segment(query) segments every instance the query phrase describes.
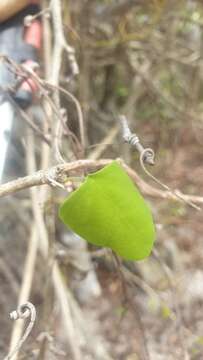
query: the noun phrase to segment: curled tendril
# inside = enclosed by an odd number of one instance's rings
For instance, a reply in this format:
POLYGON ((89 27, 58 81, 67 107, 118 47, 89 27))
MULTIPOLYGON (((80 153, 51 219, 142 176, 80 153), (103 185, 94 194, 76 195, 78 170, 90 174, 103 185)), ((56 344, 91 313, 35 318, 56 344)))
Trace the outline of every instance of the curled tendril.
POLYGON ((153 175, 151 173, 146 167, 145 165, 146 161, 146 158, 147 154, 152 157, 153 162, 154 160, 154 152, 152 149, 148 148, 147 148, 143 150, 140 155, 140 162, 141 166, 144 171, 149 177, 163 188, 170 193, 174 195, 174 197, 191 206, 200 212, 201 208, 197 206, 197 205, 190 201, 185 199, 182 195, 180 191, 176 190, 173 190, 167 185, 162 182, 153 175))
POLYGON ((22 337, 18 343, 16 345, 3 360, 11 360, 18 352, 21 348, 23 344, 24 343, 31 332, 35 322, 36 318, 36 311, 35 307, 32 303, 28 302, 26 302, 18 307, 17 309, 10 313, 10 317, 12 320, 25 319, 29 317, 30 317, 30 320, 28 325, 22 337))

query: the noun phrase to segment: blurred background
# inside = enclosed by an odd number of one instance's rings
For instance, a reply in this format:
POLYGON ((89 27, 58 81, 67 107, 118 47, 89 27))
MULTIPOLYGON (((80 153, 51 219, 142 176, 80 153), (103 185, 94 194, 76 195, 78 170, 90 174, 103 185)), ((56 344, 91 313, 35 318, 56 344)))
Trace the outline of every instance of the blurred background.
MULTIPOLYGON (((108 252, 91 247, 87 250, 87 244, 63 227, 57 216, 58 207, 66 195, 65 191, 56 189, 53 194, 38 195, 38 204, 29 189, 0 199, 0 352, 2 359, 8 351, 14 324, 9 318, 9 314, 17 305, 34 226, 39 226, 33 211, 33 196, 48 230, 50 244, 46 262, 41 253, 37 253, 29 299, 36 306, 37 317, 34 329, 19 354, 19 359, 53 359, 136 360, 140 359, 161 360, 186 359, 203 360, 203 221, 202 212, 183 202, 166 198, 155 192, 142 188, 142 193, 152 209, 157 229, 157 238, 153 254, 145 261, 124 263, 127 289, 125 293, 117 265, 108 252), (61 306, 51 281, 51 274, 55 258, 58 263, 63 282, 66 288, 72 326, 69 335, 61 317, 61 306), (79 348, 79 353, 74 354, 74 347, 79 348)), ((63 31, 68 44, 74 48, 79 70, 78 76, 72 77, 70 57, 65 52, 62 57, 59 80, 61 86, 76 97, 82 109, 84 119, 85 159, 122 158, 148 184, 162 192, 162 188, 143 172, 136 151, 123 141, 117 114, 125 114, 132 131, 138 134, 143 145, 152 148, 156 155, 155 165, 150 170, 160 181, 172 188, 194 197, 194 202, 201 207, 203 192, 203 5, 201 1, 174 0, 131 1, 100 0, 61 1, 63 22, 63 31)), ((43 143, 40 137, 29 130, 26 123, 17 114, 11 137, 4 175, 4 182, 41 167, 43 143), (29 166, 33 157, 35 166, 29 166)), ((40 76, 49 80, 53 71, 54 19, 45 15, 46 10, 42 15, 44 29, 40 65, 40 76)), ((70 130, 79 138, 78 113, 72 98, 61 94, 60 101, 70 130)), ((39 127, 43 127, 44 109, 48 118, 51 114, 43 95, 32 105, 32 118, 39 127)), ((79 154, 65 137, 62 146, 63 157, 67 161, 73 161, 79 154)), ((43 9, 49 8, 50 2, 43 1, 43 9)))

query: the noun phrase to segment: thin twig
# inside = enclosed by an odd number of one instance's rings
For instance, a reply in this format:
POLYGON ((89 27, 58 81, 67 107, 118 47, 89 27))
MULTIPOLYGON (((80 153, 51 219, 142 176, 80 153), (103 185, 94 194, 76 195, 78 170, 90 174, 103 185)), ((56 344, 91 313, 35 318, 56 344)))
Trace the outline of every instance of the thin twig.
MULTIPOLYGON (((103 159, 99 160, 80 160, 73 162, 58 165, 51 168, 47 170, 41 170, 34 173, 30 175, 11 181, 0 186, 0 198, 24 189, 29 188, 33 186, 40 186, 46 184, 50 185, 50 178, 62 184, 64 176, 66 181, 69 173, 73 171, 85 170, 93 171, 97 170, 109 164, 114 160, 111 159, 103 159)), ((161 190, 153 187, 147 183, 132 169, 128 165, 127 166, 123 160, 120 159, 118 160, 131 178, 138 186, 142 192, 148 195, 156 198, 160 198, 174 200, 179 201, 179 197, 176 196, 173 192, 161 190)), ((181 193, 181 198, 185 200, 188 204, 191 201, 198 204, 203 204, 203 197, 201 196, 189 195, 181 193)))
POLYGON ((48 82, 44 82, 47 86, 49 88, 56 89, 63 93, 65 95, 75 104, 77 112, 79 125, 80 134, 81 144, 84 150, 85 145, 85 141, 84 126, 84 121, 81 107, 79 102, 76 97, 67 90, 62 87, 58 85, 53 85, 48 82))
POLYGON ((68 59, 70 64, 71 70, 73 75, 78 75, 79 71, 79 70, 75 57, 75 53, 73 48, 69 45, 66 42, 63 30, 62 15, 61 3, 60 0, 52 0, 51 3, 51 9, 53 18, 54 34, 56 38, 55 43, 55 50, 54 48, 55 56, 57 53, 58 61, 57 67, 55 70, 55 79, 58 78, 59 68, 60 70, 61 64, 61 60, 58 58, 62 59, 63 50, 67 51, 68 59))
POLYGON ((115 126, 111 128, 108 132, 108 133, 98 145, 95 150, 94 150, 89 154, 88 159, 95 160, 99 159, 100 157, 104 152, 110 143, 111 144, 112 144, 119 131, 119 128, 116 124, 115 126))
POLYGON ((21 109, 20 108, 16 106, 17 110, 19 113, 21 118, 28 124, 30 128, 35 131, 38 136, 50 146, 51 142, 49 138, 45 135, 41 129, 37 126, 35 124, 26 113, 26 112, 21 109))

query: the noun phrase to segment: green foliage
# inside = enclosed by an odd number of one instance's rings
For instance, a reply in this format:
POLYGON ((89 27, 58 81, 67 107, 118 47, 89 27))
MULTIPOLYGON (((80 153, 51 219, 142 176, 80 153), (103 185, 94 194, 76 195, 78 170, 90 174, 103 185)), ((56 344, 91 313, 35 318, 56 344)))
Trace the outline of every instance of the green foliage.
POLYGON ((116 91, 117 96, 122 97, 127 97, 128 95, 128 89, 126 87, 122 86, 121 86, 117 88, 116 91))
POLYGON ((145 258, 150 254, 153 244, 155 236, 155 230, 150 210, 136 187, 123 169, 117 162, 113 161, 112 163, 101 170, 88 176, 86 180, 80 187, 80 188, 70 195, 61 206, 59 212, 60 219, 75 232, 92 244, 113 249, 119 255, 125 259, 130 260, 139 260, 145 258))

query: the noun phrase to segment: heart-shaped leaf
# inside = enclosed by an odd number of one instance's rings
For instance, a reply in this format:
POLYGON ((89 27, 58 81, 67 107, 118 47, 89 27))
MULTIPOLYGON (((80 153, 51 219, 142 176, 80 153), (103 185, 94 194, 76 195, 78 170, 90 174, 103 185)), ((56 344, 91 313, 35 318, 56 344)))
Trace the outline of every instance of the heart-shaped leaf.
POLYGON ((99 246, 111 248, 119 255, 125 259, 130 260, 139 260, 148 256, 152 249, 155 236, 155 230, 150 210, 140 193, 122 167, 114 160, 110 165, 108 165, 101 170, 89 175, 83 184, 67 198, 61 206, 59 212, 60 219, 76 233, 91 243, 99 246))

